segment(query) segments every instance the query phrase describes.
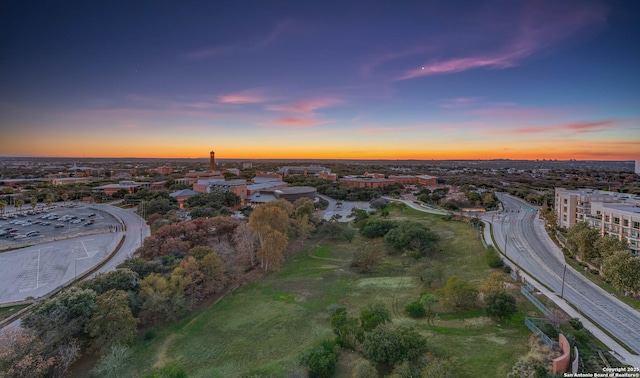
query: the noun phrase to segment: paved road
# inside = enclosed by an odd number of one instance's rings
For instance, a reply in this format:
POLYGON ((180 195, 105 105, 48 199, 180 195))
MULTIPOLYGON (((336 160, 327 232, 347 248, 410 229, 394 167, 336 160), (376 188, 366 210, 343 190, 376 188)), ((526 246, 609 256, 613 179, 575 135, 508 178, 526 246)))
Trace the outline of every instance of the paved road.
POLYGON ((603 290, 569 266, 567 267, 563 292, 562 278, 565 265, 562 251, 553 243, 544 230, 544 222, 537 217, 538 209, 517 198, 502 194, 500 198, 506 210, 499 215, 485 214, 482 219, 492 222, 495 242, 505 250, 508 257, 559 296, 563 294, 565 299, 594 321, 637 353, 640 353, 640 313, 603 290))
POLYGON ((318 194, 318 198, 319 197, 325 200, 329 203, 327 209, 323 210, 322 214, 324 219, 329 220, 332 216, 337 215, 342 216, 337 220, 340 222, 347 222, 352 220, 353 218, 349 216, 353 208, 367 210, 367 211, 371 210, 369 202, 357 202, 341 201, 341 206, 337 206, 338 201, 330 197, 323 195, 318 194))

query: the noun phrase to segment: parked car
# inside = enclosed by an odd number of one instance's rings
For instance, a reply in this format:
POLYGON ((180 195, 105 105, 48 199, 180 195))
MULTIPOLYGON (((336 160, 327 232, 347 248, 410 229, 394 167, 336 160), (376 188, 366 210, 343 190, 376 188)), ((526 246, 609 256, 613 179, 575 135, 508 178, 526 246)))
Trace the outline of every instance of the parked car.
POLYGON ((25 234, 27 235, 25 236, 30 237, 39 236, 40 234, 40 232, 38 231, 31 231, 25 234))
POLYGON ((62 228, 66 226, 63 224, 57 224, 53 227, 58 228, 62 228))
POLYGON ((15 239, 19 239, 26 238, 27 236, 23 234, 15 234, 13 237, 14 241, 15 239))
POLYGON ((10 228, 9 233, 18 233, 19 230, 14 228, 12 229, 11 230, 10 228))

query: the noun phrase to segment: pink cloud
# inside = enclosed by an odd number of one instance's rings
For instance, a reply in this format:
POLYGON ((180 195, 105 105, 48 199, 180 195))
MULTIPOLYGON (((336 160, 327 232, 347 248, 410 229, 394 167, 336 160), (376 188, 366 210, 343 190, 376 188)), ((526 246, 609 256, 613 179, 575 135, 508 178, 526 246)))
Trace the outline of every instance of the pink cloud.
POLYGON ((522 9, 522 16, 519 22, 518 30, 506 30, 505 33, 515 33, 515 39, 496 51, 449 59, 433 60, 399 75, 395 80, 403 80, 432 75, 455 73, 477 68, 503 69, 518 65, 525 58, 548 49, 582 33, 587 34, 602 28, 606 21, 607 8, 603 5, 598 3, 539 2, 535 1, 522 9))
POLYGON ((308 119, 296 117, 285 117, 270 122, 266 125, 275 126, 302 127, 310 127, 331 122, 327 120, 322 120, 308 119))
POLYGON ((256 94, 244 93, 234 93, 236 94, 231 94, 220 96, 219 95, 218 99, 221 103, 230 104, 253 104, 265 102, 266 100, 264 97, 256 94))
POLYGON ((569 131, 576 133, 590 133, 605 130, 618 125, 619 122, 615 120, 603 120, 605 121, 581 122, 548 126, 525 127, 508 130, 496 130, 491 133, 494 134, 502 134, 506 133, 511 134, 533 134, 554 132, 569 131))
POLYGON ((343 103, 343 101, 335 98, 328 97, 326 98, 319 98, 307 100, 303 100, 292 104, 282 105, 273 105, 267 106, 267 110, 276 111, 296 113, 300 114, 313 115, 314 111, 319 110, 317 109, 325 108, 341 104, 343 103))

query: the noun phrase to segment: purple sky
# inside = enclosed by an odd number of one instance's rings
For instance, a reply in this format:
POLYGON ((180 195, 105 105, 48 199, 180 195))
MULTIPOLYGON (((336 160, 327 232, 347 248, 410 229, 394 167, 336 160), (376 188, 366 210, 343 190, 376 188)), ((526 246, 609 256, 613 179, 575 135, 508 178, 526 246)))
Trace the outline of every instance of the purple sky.
POLYGON ((327 1, 256 2, 198 1, 72 1, 66 2, 8 1, 0 7, 0 154, 71 156, 205 157, 212 148, 220 158, 328 158, 447 159, 534 158, 631 160, 640 158, 640 1, 381 1, 359 2, 327 1))

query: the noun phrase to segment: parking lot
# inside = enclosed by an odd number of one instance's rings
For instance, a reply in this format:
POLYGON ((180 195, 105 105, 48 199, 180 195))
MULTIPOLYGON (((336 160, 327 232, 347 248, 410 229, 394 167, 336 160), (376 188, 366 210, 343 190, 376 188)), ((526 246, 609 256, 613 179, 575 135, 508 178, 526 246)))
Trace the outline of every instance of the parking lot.
POLYGON ((19 214, 0 216, 0 247, 20 246, 24 243, 33 244, 59 237, 71 236, 73 234, 79 234, 89 231, 111 231, 119 226, 118 220, 108 213, 85 206, 76 207, 61 207, 50 210, 33 212, 25 211, 19 214))

